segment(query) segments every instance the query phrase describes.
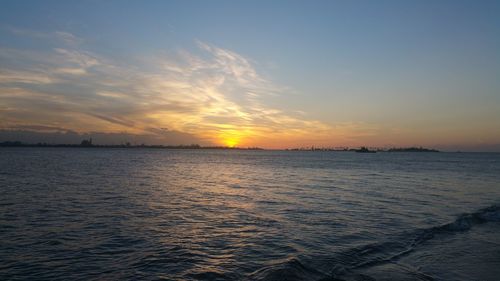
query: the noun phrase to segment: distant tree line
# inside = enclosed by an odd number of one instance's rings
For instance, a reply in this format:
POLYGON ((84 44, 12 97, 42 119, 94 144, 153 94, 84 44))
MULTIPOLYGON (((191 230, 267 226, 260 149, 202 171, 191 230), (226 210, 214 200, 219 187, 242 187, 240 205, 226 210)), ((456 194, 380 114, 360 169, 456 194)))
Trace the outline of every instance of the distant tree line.
MULTIPOLYGON (((0 147, 63 147, 86 148, 143 148, 176 149, 218 149, 241 150, 263 150, 263 148, 255 147, 251 147, 243 148, 239 147, 217 146, 200 146, 199 144, 181 145, 151 145, 141 144, 139 145, 128 142, 122 144, 100 145, 94 144, 91 138, 82 140, 80 144, 62 144, 40 143, 31 144, 18 141, 8 141, 0 142, 0 147)), ((308 147, 284 149, 288 151, 340 151, 363 152, 439 152, 438 150, 419 147, 406 147, 383 149, 385 148, 368 148, 364 146, 360 148, 338 147, 333 148, 317 147, 311 146, 313 147, 308 147)))
POLYGON ((149 145, 143 144, 137 145, 133 145, 128 142, 122 144, 100 145, 93 144, 92 139, 87 140, 83 140, 80 144, 59 144, 41 143, 37 143, 33 144, 23 143, 19 141, 8 141, 0 142, 0 147, 58 147, 81 148, 147 148, 170 149, 220 149, 243 150, 262 150, 262 148, 254 147, 241 148, 239 147, 215 146, 200 146, 199 144, 181 145, 149 145))
POLYGON ((306 147, 287 149, 285 150, 292 151, 344 151, 349 152, 347 151, 354 152, 439 152, 439 150, 420 147, 410 147, 392 148, 386 149, 388 148, 382 148, 370 147, 370 148, 363 146, 359 148, 339 147, 332 148, 330 147, 317 147, 311 146, 313 147, 306 147))
POLYGON ((390 152, 440 152, 437 150, 433 149, 429 149, 421 147, 409 147, 407 148, 392 148, 387 151, 390 152))

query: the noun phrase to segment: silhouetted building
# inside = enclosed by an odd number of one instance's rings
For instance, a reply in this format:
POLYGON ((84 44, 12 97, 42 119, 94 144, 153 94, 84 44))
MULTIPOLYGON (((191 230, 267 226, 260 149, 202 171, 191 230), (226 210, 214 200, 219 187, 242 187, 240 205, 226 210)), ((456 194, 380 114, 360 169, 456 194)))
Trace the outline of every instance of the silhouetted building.
POLYGON ((94 145, 92 143, 92 138, 88 139, 90 140, 82 140, 82 141, 80 145, 81 146, 86 146, 86 147, 94 145))

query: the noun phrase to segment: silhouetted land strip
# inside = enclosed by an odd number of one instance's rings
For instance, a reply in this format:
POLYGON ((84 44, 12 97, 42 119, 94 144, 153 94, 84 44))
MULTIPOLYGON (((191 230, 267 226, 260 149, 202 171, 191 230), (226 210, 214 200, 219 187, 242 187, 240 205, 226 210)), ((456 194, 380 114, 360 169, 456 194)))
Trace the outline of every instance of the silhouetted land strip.
MULTIPOLYGON (((25 143, 18 141, 8 141, 0 142, 0 147, 37 147, 68 148, 128 148, 132 149, 137 148, 166 149, 210 149, 233 150, 264 150, 263 148, 255 147, 245 147, 211 146, 201 146, 197 144, 185 145, 149 145, 143 144, 137 145, 128 143, 121 144, 103 145, 93 144, 92 139, 84 140, 79 144, 62 144, 40 143, 25 143)), ((359 148, 340 147, 332 148, 320 148, 316 147, 302 148, 284 149, 287 151, 327 151, 350 152, 366 153, 385 152, 439 152, 438 150, 419 147, 395 148, 386 149, 382 148, 369 148, 364 146, 359 148)))
POLYGON ((359 149, 355 150, 355 152, 360 153, 375 153, 378 151, 372 150, 370 150, 366 147, 362 147, 359 149))
POLYGON ((143 144, 139 145, 133 145, 129 143, 116 145, 100 145, 92 144, 92 142, 87 140, 83 140, 81 144, 56 144, 42 143, 30 144, 24 143, 17 141, 10 141, 0 142, 0 147, 41 147, 64 148, 127 148, 131 149, 138 148, 166 149, 213 149, 236 150, 263 150, 262 148, 254 147, 241 148, 241 147, 214 146, 201 146, 197 144, 185 145, 147 145, 143 144))
POLYGON ((386 149, 388 148, 367 147, 363 146, 359 148, 339 147, 333 147, 335 148, 329 147, 307 147, 288 149, 284 150, 291 151, 326 151, 347 152, 371 153, 380 152, 440 152, 439 150, 433 149, 429 149, 421 147, 414 147, 396 148, 392 148, 386 149))
POLYGON ((433 149, 429 149, 421 147, 410 147, 408 148, 392 148, 387 151, 390 152, 440 152, 437 150, 433 149))

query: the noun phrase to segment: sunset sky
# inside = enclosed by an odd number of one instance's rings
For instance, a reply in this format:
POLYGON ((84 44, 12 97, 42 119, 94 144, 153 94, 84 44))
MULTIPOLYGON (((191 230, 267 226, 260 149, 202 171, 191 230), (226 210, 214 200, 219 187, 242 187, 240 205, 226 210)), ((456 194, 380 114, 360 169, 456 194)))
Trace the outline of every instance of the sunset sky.
POLYGON ((453 150, 500 150, 500 1, 24 1, 1 1, 0 18, 0 141, 31 135, 33 142, 46 141, 35 137, 51 136, 50 142, 63 142, 65 136, 93 136, 96 143, 116 143, 127 141, 138 143, 255 146, 270 148, 360 146, 422 146, 453 150))

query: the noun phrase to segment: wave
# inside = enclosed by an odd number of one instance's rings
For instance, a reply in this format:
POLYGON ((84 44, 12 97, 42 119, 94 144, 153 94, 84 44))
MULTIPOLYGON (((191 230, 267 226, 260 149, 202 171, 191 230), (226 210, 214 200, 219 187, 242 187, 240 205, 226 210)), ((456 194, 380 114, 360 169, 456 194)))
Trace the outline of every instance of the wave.
POLYGON ((278 281, 285 280, 289 281, 312 280, 321 280, 328 275, 312 267, 308 266, 301 262, 299 258, 291 258, 281 262, 277 263, 252 273, 249 279, 252 280, 278 281))
MULTIPOLYGON (((450 235, 466 231, 477 225, 483 224, 489 222, 500 222, 500 205, 494 205, 489 207, 481 209, 475 212, 461 215, 454 221, 443 225, 401 233, 384 242, 365 245, 353 248, 348 250, 331 256, 310 258, 293 258, 257 271, 250 275, 250 280, 263 280, 267 281, 280 280, 319 280, 323 281, 346 280, 376 280, 368 276, 358 273, 362 269, 383 264, 389 264, 417 249, 419 245, 437 236, 450 235)), ((405 268, 404 270, 409 272, 414 276, 416 280, 435 280, 431 277, 414 269, 405 268)))

